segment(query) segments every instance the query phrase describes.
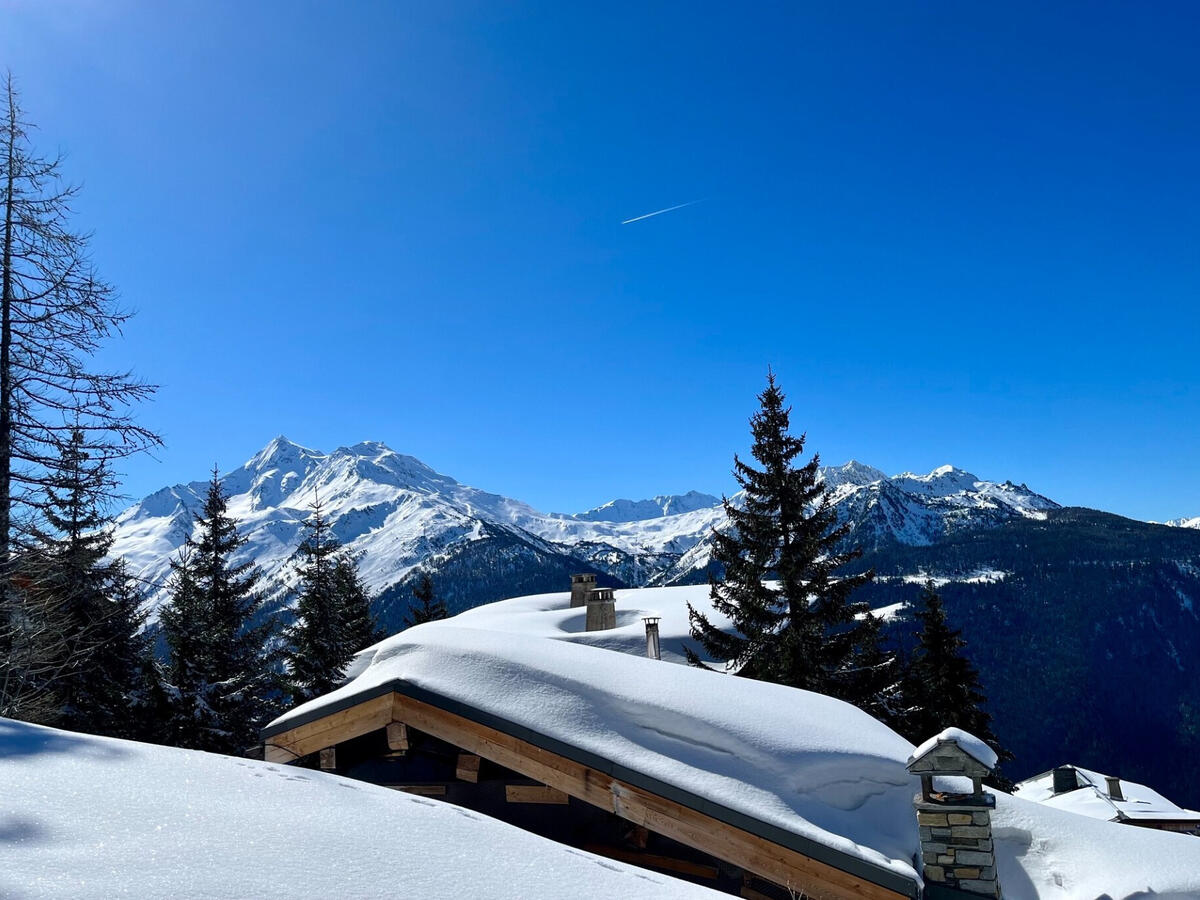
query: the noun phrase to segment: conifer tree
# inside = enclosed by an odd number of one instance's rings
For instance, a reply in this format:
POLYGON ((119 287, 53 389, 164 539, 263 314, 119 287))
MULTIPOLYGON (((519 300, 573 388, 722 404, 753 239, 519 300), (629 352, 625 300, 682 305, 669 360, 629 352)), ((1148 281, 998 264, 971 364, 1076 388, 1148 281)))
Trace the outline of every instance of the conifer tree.
POLYGON ((351 655, 382 640, 386 635, 379 626, 372 607, 372 599, 358 572, 358 556, 344 550, 338 555, 334 568, 334 577, 337 593, 341 600, 343 624, 347 646, 351 655))
POLYGON ((84 447, 84 435, 74 431, 54 469, 47 473, 41 524, 31 532, 38 542, 15 558, 11 610, 18 609, 21 623, 10 653, 0 663, 9 685, 0 704, 7 714, 77 730, 122 737, 142 736, 149 717, 146 708, 154 667, 139 610, 140 600, 120 561, 108 560, 112 540, 105 508, 110 477, 106 461, 90 459, 84 447))
POLYGON ((0 710, 9 715, 43 718, 57 703, 49 698, 62 674, 63 609, 44 596, 29 595, 30 573, 17 570, 21 551, 38 549, 37 527, 49 503, 45 489, 52 485, 56 466, 78 434, 89 458, 107 462, 162 443, 158 437, 131 418, 131 406, 152 394, 155 388, 125 373, 100 371, 89 360, 107 339, 118 334, 129 315, 118 307, 114 290, 98 276, 89 257, 88 236, 70 228, 71 206, 78 189, 63 182, 60 158, 39 156, 33 149, 11 76, 7 77, 0 98, 0 710))
POLYGON ((238 754, 253 746, 260 726, 276 705, 277 678, 275 660, 268 643, 274 624, 264 613, 257 585, 260 575, 251 562, 233 563, 233 558, 246 539, 237 534, 236 521, 228 515, 226 499, 215 467, 202 511, 195 518, 197 533, 187 539, 178 559, 172 562, 172 602, 162 613, 163 628, 170 653, 168 687, 172 707, 171 728, 173 742, 183 747, 238 754))
MULTIPOLYGON (((838 550, 849 529, 836 524, 836 514, 819 473, 819 458, 815 453, 805 465, 796 468, 795 459, 804 451, 805 435, 796 437, 789 432, 790 410, 772 372, 766 388, 759 396, 760 408, 751 419, 752 455, 762 468, 755 468, 735 456, 734 478, 744 490, 744 505, 723 502, 730 528, 713 532, 713 561, 724 570, 724 580, 711 580, 712 607, 730 619, 734 627, 732 634, 711 623, 705 614, 689 606, 692 635, 712 658, 728 661, 730 668, 746 676, 838 696, 853 695, 856 681, 855 654, 870 631, 854 618, 867 610, 865 604, 851 602, 850 597, 873 574, 837 575, 840 568, 861 554, 838 550)), ((687 646, 688 661, 702 666, 699 654, 687 646)))
POLYGON ((435 595, 434 586, 430 574, 423 570, 412 589, 414 602, 404 617, 404 627, 408 628, 428 622, 447 618, 448 611, 444 601, 435 595))
POLYGON ((110 480, 107 461, 89 459, 83 432, 76 430, 55 471, 48 479, 43 513, 46 525, 37 529, 38 546, 22 555, 19 569, 26 574, 26 593, 44 610, 53 606, 61 609, 60 675, 54 687, 61 705, 58 722, 71 729, 115 736, 132 737, 144 735, 154 667, 138 594, 121 561, 108 560, 113 541, 105 508, 110 480))
POLYGON ((374 623, 371 617, 368 597, 358 577, 355 560, 347 554, 332 534, 318 498, 305 525, 309 533, 298 549, 303 561, 298 569, 301 587, 295 610, 296 622, 287 632, 285 658, 289 671, 289 687, 295 701, 301 702, 331 691, 342 679, 344 670, 357 651, 374 642, 374 623))
POLYGON ((987 742, 1003 760, 1011 759, 1012 755, 1000 746, 991 728, 991 715, 985 711, 986 698, 980 683, 978 672, 962 652, 966 646, 960 631, 950 627, 944 606, 933 582, 929 579, 924 586, 920 607, 914 615, 920 624, 917 647, 907 674, 905 692, 908 705, 902 729, 906 737, 918 744, 949 727, 958 727, 987 742))

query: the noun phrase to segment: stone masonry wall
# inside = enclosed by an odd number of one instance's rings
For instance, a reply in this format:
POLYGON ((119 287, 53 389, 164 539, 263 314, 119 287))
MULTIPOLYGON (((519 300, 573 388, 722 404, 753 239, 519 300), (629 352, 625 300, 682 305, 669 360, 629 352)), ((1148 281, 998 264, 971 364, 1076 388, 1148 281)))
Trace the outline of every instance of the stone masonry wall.
POLYGON ((963 805, 925 801, 919 793, 914 800, 920 834, 924 879, 930 884, 937 884, 974 894, 995 898, 1000 896, 996 874, 989 809, 977 805, 963 805))

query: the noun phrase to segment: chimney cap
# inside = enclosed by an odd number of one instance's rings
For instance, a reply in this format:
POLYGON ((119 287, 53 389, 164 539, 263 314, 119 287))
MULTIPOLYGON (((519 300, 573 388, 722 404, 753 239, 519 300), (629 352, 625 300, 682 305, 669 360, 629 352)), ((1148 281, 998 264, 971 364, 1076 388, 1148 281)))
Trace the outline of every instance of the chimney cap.
POLYGON ((661 616, 645 616, 641 618, 646 625, 656 624, 661 621, 661 616))

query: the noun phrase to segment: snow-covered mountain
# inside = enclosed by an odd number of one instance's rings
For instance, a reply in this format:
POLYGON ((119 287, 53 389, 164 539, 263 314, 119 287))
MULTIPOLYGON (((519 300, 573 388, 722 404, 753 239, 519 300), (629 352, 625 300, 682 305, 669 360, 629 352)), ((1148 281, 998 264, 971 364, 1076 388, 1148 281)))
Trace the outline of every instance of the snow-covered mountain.
MULTIPOLYGON (((541 513, 525 503, 464 485, 417 460, 370 440, 325 454, 277 437, 240 467, 220 478, 246 543, 240 555, 263 569, 266 587, 281 603, 295 580, 294 559, 313 500, 319 498, 335 536, 361 557, 360 570, 369 588, 384 594, 400 585, 417 566, 428 566, 445 574, 451 606, 464 607, 526 589, 571 570, 592 567, 625 584, 667 584, 697 579, 708 563, 710 534, 726 520, 720 499, 698 492, 640 500, 616 500, 578 515, 541 513)), ((851 522, 853 541, 870 547, 891 541, 921 546, 962 527, 997 524, 1015 517, 1036 517, 1058 505, 1023 486, 982 481, 948 465, 926 475, 904 474, 890 478, 878 470, 854 461, 822 470, 841 518, 851 522)), ((163 602, 170 561, 192 531, 208 482, 199 481, 162 489, 120 514, 116 524, 113 554, 123 556, 151 586, 151 607, 163 602)))
POLYGON ((1200 516, 1191 518, 1179 518, 1167 521, 1163 523, 1168 526, 1200 529, 1200 516))
POLYGON ((617 499, 590 510, 569 517, 587 521, 600 521, 618 523, 626 523, 681 514, 714 507, 720 503, 719 497, 694 491, 690 491, 683 495, 661 495, 649 500, 639 500, 617 499))

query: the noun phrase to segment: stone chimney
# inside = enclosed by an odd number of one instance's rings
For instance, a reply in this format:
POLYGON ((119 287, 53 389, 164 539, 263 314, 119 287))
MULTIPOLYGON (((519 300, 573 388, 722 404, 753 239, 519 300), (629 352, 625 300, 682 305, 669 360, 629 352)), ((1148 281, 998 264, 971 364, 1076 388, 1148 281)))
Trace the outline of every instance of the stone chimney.
POLYGON ((1107 784, 1108 794, 1111 800, 1121 801, 1125 800, 1122 789, 1119 777, 1109 776, 1105 776, 1107 784))
POLYGON ((644 625, 645 623, 647 658, 658 660, 661 659, 661 654, 659 628, 660 617, 648 616, 643 618, 644 625))
POLYGON ((596 574, 572 574, 571 579, 571 597, 570 608, 582 607, 586 605, 588 593, 596 588, 596 574))
POLYGON ((1056 795, 1076 790, 1079 786, 1075 769, 1069 766, 1056 767, 1052 772, 1053 788, 1053 793, 1056 795))
POLYGON ((616 627, 615 604, 613 588, 596 588, 587 593, 586 632, 611 629, 616 627))
POLYGON ((996 761, 995 755, 983 742, 953 727, 926 742, 908 759, 907 770, 921 778, 921 791, 913 798, 921 842, 918 863, 926 883, 925 897, 1002 897, 996 871, 990 816, 996 797, 982 789, 982 779, 989 775, 996 761), (969 777, 973 786, 970 792, 955 793, 935 790, 934 777, 969 777))

